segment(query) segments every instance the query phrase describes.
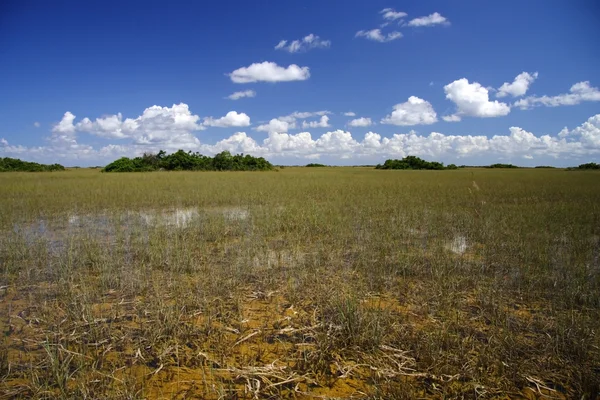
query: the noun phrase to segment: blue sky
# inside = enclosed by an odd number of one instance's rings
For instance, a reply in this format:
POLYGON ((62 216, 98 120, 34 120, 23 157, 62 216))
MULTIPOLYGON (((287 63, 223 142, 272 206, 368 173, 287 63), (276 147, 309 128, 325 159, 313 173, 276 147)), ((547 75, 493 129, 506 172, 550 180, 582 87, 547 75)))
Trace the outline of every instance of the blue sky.
POLYGON ((134 1, 38 1, 3 1, 0 12, 0 156, 71 165, 101 165, 124 155, 133 156, 147 151, 187 149, 209 154, 224 150, 260 155, 279 164, 303 164, 315 160, 338 165, 376 163, 410 154, 448 163, 473 164, 506 161, 521 165, 572 165, 600 158, 600 4, 595 1, 301 1, 140 2, 134 1))

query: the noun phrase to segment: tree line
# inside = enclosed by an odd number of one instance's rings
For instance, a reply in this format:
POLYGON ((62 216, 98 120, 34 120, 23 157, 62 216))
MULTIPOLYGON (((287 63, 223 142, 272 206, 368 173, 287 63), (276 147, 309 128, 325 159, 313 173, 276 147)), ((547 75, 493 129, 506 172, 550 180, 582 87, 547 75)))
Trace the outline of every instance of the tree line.
POLYGON ((59 164, 53 164, 49 165, 32 162, 23 161, 19 159, 11 158, 5 157, 7 158, 0 158, 0 172, 35 172, 58 171, 64 171, 65 167, 59 164))
POLYGON ((432 162, 427 161, 415 156, 407 156, 402 159, 389 159, 385 161, 383 165, 379 164, 374 168, 379 169, 385 169, 408 170, 451 170, 458 169, 457 165, 451 164, 445 167, 443 163, 434 161, 432 162))
POLYGON ((155 154, 147 153, 142 156, 133 158, 123 157, 111 163, 104 167, 103 172, 142 172, 162 170, 173 171, 180 171, 184 170, 193 171, 265 171, 274 169, 273 165, 262 157, 254 157, 250 155, 239 154, 233 155, 228 151, 224 151, 215 155, 214 157, 205 156, 197 152, 179 150, 169 155, 162 150, 155 154))

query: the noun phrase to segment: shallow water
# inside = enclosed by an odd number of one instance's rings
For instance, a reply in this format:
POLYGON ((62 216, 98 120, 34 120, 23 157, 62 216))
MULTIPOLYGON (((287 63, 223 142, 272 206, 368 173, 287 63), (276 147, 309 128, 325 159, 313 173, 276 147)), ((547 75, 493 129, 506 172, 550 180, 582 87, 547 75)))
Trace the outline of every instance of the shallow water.
POLYGON ((456 254, 464 254, 466 251, 468 247, 467 241, 465 237, 461 235, 456 235, 454 239, 446 244, 445 248, 456 254))
POLYGON ((202 226, 207 219, 221 218, 228 223, 232 223, 236 221, 246 221, 250 219, 251 215, 248 209, 237 207, 205 208, 188 207, 186 208, 164 209, 150 209, 138 211, 131 210, 117 213, 72 213, 65 216, 52 218, 40 218, 32 222, 19 222, 14 224, 11 232, 2 232, 0 235, 5 238, 14 234, 23 238, 28 245, 43 241, 47 242, 48 250, 58 250, 64 247, 70 240, 91 238, 98 239, 107 244, 114 244, 119 236, 128 239, 135 233, 145 241, 148 241, 148 231, 154 228, 164 228, 176 230, 202 226))

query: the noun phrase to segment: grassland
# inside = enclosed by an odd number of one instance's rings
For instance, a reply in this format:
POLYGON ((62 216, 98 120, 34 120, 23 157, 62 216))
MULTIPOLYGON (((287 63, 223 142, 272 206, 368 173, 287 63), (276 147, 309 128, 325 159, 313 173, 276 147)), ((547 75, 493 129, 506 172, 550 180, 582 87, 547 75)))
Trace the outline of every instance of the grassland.
POLYGON ((164 172, 110 175, 90 169, 52 173, 5 173, 0 176, 0 398, 201 398, 218 399, 289 398, 361 398, 384 399, 446 398, 598 398, 600 383, 600 176, 597 172, 550 170, 381 171, 361 168, 287 168, 278 172, 164 172))

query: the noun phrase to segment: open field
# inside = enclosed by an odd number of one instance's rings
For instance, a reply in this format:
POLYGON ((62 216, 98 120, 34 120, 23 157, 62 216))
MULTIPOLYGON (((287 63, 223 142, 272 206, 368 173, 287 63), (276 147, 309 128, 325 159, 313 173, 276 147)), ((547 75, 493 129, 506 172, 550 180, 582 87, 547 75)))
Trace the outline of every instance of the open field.
POLYGON ((172 172, 104 174, 92 169, 50 173, 0 173, 0 380, 0 398, 205 398, 214 399, 293 398, 319 399, 338 398, 408 399, 423 398, 597 398, 600 388, 600 174, 595 172, 548 170, 378 171, 364 168, 287 168, 277 172, 172 172))

